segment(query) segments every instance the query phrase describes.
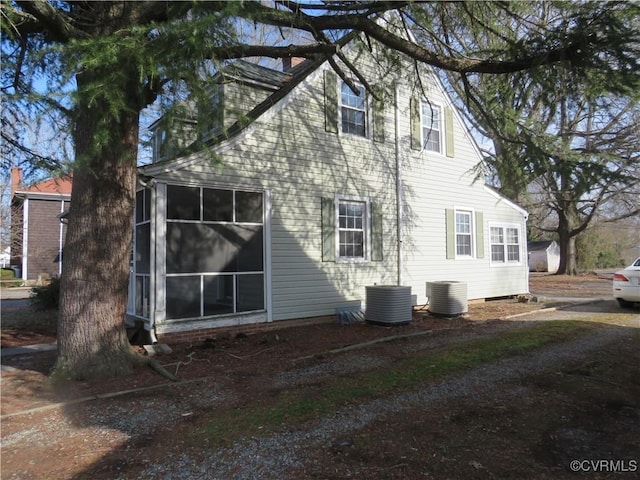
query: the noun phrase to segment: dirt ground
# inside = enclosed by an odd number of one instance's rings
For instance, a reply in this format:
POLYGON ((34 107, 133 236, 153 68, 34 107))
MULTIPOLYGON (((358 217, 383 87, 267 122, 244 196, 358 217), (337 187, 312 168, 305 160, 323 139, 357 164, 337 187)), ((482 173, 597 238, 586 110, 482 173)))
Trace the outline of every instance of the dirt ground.
MULTIPOLYGON (((73 382, 57 388, 46 384, 46 375, 55 360, 55 352, 2 357, 2 479, 141 478, 142 468, 167 457, 204 455, 207 446, 185 441, 210 408, 241 408, 258 401, 267 403, 285 388, 277 385, 278 379, 317 367, 335 349, 371 342, 367 347, 339 354, 344 364, 352 368, 365 357, 369 363, 362 370, 374 369, 399 355, 396 342, 372 343, 384 337, 403 336, 403 352, 411 352, 411 342, 428 337, 433 350, 471 339, 491 337, 505 331, 522 328, 526 321, 503 320, 511 315, 535 311, 553 304, 504 300, 470 304, 468 317, 452 319, 439 318, 418 310, 409 326, 384 327, 360 324, 344 326, 333 323, 278 330, 263 334, 216 339, 199 344, 173 346, 173 353, 157 356, 159 362, 182 380, 174 384, 147 368, 140 368, 130 377, 97 382, 73 382), (149 430, 130 431, 129 426, 100 422, 100 409, 122 409, 124 421, 149 414, 149 430), (185 405, 182 411, 164 413, 164 422, 157 419, 160 410, 174 404, 185 405)), ((282 478, 336 479, 352 477, 377 479, 450 478, 575 478, 569 466, 572 459, 622 461, 615 467, 631 469, 640 461, 640 358, 638 352, 638 311, 624 312, 615 309, 607 318, 616 325, 636 326, 622 340, 599 351, 596 357, 576 359, 550 372, 530 374, 492 396, 462 397, 428 408, 386 416, 347 436, 333 438, 328 447, 308 453, 308 463, 290 470, 282 478)), ((544 296, 611 297, 610 280, 590 275, 581 277, 531 276, 531 291, 542 300, 544 296)), ((2 328, 2 347, 48 342, 56 338, 51 328, 33 325, 28 328, 2 328)), ((341 372, 329 371, 313 379, 314 391, 321 391, 323 383, 341 372)), ((587 478, 609 478, 591 471, 587 478)), ((253 478, 275 478, 257 473, 253 478)), ((589 470, 589 464, 581 464, 582 472, 589 470)))

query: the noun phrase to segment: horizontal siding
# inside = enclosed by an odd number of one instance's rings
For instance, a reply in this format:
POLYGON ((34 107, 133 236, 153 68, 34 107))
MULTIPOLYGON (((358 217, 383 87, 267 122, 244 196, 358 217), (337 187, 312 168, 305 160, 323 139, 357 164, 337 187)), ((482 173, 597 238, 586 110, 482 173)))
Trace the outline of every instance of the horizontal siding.
MULTIPOLYGON (((333 314, 337 306, 364 304, 366 285, 396 284, 397 278, 396 181, 395 119, 393 106, 390 102, 385 109, 385 142, 325 132, 323 78, 322 71, 316 71, 286 99, 287 105, 278 112, 263 116, 249 128, 240 141, 217 157, 202 153, 202 161, 161 176, 160 180, 189 184, 268 190, 271 202, 271 283, 273 320, 333 314), (335 194, 364 196, 381 205, 384 218, 384 260, 379 262, 343 263, 322 262, 321 215, 321 199, 335 194)), ((482 297, 499 290, 511 280, 520 289, 517 270, 500 269, 502 278, 490 271, 488 249, 488 223, 506 216, 522 224, 522 217, 511 208, 495 205, 495 198, 486 192, 480 183, 474 184, 470 170, 479 160, 473 147, 463 134, 461 124, 456 123, 455 158, 410 151, 409 99, 416 86, 407 83, 406 72, 413 72, 413 66, 405 69, 368 62, 366 51, 345 49, 374 84, 391 85, 395 80, 399 91, 399 135, 404 187, 403 259, 405 284, 411 285, 420 302, 424 297, 424 283, 429 280, 468 279, 470 296, 482 297), (444 210, 455 206, 471 206, 483 211, 485 227, 485 259, 468 262, 445 261, 445 233, 444 210)), ((445 104, 436 87, 428 84, 427 92, 435 100, 445 104)))
MULTIPOLYGON (((407 154, 403 160, 403 180, 405 187, 405 201, 408 206, 405 215, 404 246, 405 284, 411 285, 419 303, 426 303, 426 281, 466 281, 469 299, 506 296, 528 292, 528 279, 526 261, 526 224, 523 215, 504 202, 500 203, 494 195, 486 191, 482 181, 476 181, 473 169, 480 160, 471 142, 462 133, 463 127, 456 118, 454 128, 455 133, 454 142, 455 158, 450 158, 424 152, 420 155, 407 154), (446 258, 446 240, 445 209, 466 208, 483 213, 484 258, 450 260, 446 258), (516 266, 490 266, 490 247, 489 224, 495 222, 512 223, 520 226, 522 238, 521 264, 516 266)), ((404 121, 403 129, 410 126, 404 121)), ((436 97, 436 101, 444 100, 436 97)))
POLYGON ((27 255, 27 280, 35 280, 41 275, 52 277, 59 275, 60 234, 62 228, 63 244, 67 229, 62 225, 58 216, 62 213, 63 203, 59 200, 44 200, 29 198, 29 203, 27 239, 28 250, 27 255))

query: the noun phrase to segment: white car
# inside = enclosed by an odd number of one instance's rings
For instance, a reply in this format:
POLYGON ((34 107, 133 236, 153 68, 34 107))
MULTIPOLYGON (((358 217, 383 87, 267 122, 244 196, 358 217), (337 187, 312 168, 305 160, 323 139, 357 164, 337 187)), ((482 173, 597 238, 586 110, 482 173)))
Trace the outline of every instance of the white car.
POLYGON ((635 302, 640 302, 640 256, 629 266, 622 270, 615 273, 613 277, 613 297, 617 300, 621 307, 632 307, 635 302))

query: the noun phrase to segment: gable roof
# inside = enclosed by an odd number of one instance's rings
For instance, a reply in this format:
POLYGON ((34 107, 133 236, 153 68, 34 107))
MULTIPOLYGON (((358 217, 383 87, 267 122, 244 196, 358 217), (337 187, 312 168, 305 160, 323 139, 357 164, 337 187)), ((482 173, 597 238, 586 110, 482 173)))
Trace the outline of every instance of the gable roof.
POLYGON ((46 179, 28 186, 22 186, 22 170, 17 167, 12 167, 11 174, 11 181, 12 197, 17 196, 21 197, 30 196, 70 196, 72 189, 72 175, 67 175, 56 178, 52 178, 46 179))
MULTIPOLYGON (((218 135, 204 140, 197 140, 179 154, 184 158, 202 150, 232 139, 255 122, 259 117, 268 111, 284 98, 310 75, 321 67, 328 60, 327 55, 316 54, 297 64, 286 72, 279 71, 241 60, 236 60, 220 70, 219 74, 223 79, 228 78, 247 83, 260 83, 268 85, 276 90, 263 101, 218 135)), ((171 158, 141 167, 145 173, 149 173, 157 167, 172 164, 178 158, 171 158)), ((354 31, 345 35, 337 42, 338 48, 343 47, 357 36, 358 32, 354 31)), ((159 123, 160 118, 153 123, 159 123)))
POLYGON ((219 74, 222 79, 230 79, 270 87, 274 89, 280 88, 290 81, 291 81, 296 72, 283 72, 252 63, 239 59, 229 64, 220 70, 219 74))
POLYGON ((527 243, 527 245, 528 251, 532 252, 533 251, 544 251, 548 249, 553 243, 557 243, 554 241, 531 241, 527 243))

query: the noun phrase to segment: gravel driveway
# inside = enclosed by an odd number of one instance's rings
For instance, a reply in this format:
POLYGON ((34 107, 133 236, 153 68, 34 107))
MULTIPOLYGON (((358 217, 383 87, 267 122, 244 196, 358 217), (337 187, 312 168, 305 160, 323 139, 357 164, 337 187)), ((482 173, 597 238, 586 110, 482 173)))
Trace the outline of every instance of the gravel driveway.
MULTIPOLYGON (((154 478, 166 480, 199 479, 231 479, 242 480, 287 478, 285 473, 293 469, 305 469, 308 453, 331 444, 336 438, 365 427, 378 418, 419 407, 424 409, 435 403, 465 397, 495 396, 502 386, 520 376, 545 371, 557 364, 578 359, 607 345, 617 342, 628 333, 623 330, 613 327, 599 330, 584 338, 540 350, 531 356, 513 358, 475 368, 461 375, 430 385, 428 389, 388 397, 365 404, 340 410, 322 420, 309 430, 292 430, 268 436, 248 439, 229 448, 214 451, 205 458, 174 457, 170 456, 163 462, 149 467, 137 478, 154 478)), ((510 390, 508 395, 515 396, 527 395, 523 390, 510 390)))
MULTIPOLYGON (((42 459, 52 458, 64 452, 73 463, 65 465, 45 461, 48 479, 76 477, 77 472, 86 472, 87 465, 98 464, 113 450, 146 449, 149 455, 136 453, 134 469, 121 456, 101 478, 138 479, 265 479, 306 478, 302 475, 292 476, 291 472, 304 472, 317 467, 316 452, 328 448, 336 439, 356 432, 386 417, 466 399, 476 402, 491 401, 499 391, 502 398, 516 399, 527 397, 527 385, 512 388, 517 378, 547 371, 559 365, 576 362, 629 336, 630 329, 612 325, 602 327, 573 340, 500 361, 481 365, 429 385, 424 389, 388 396, 372 401, 342 408, 314 422, 274 434, 250 437, 223 448, 208 449, 185 447, 180 438, 175 438, 175 448, 155 452, 153 440, 158 434, 171 438, 172 426, 189 422, 194 410, 203 411, 220 407, 232 399, 233 391, 223 386, 222 379, 210 378, 193 388, 168 387, 160 399, 153 392, 89 401, 3 418, 2 459, 3 478, 12 479, 40 478, 35 472, 42 471, 42 459), (77 454, 69 456, 68 448, 83 447, 77 454), (20 456, 20 452, 29 456, 30 460, 20 456), (122 462, 121 467, 113 467, 116 462, 122 462)), ((312 383, 314 377, 351 369, 355 372, 378 369, 385 361, 366 350, 334 355, 312 366, 302 365, 299 369, 289 368, 273 375, 273 382, 281 387, 291 386, 302 380, 312 383)), ((536 314, 534 318, 542 320, 581 316, 610 316, 609 303, 600 302, 572 307, 571 311, 556 311, 536 314)), ((426 335, 412 339, 408 347, 414 350, 428 349, 443 342, 443 338, 426 335)), ((619 325, 640 328, 640 315, 630 312, 619 325)), ((530 316, 513 322, 513 328, 525 327, 530 316)))

